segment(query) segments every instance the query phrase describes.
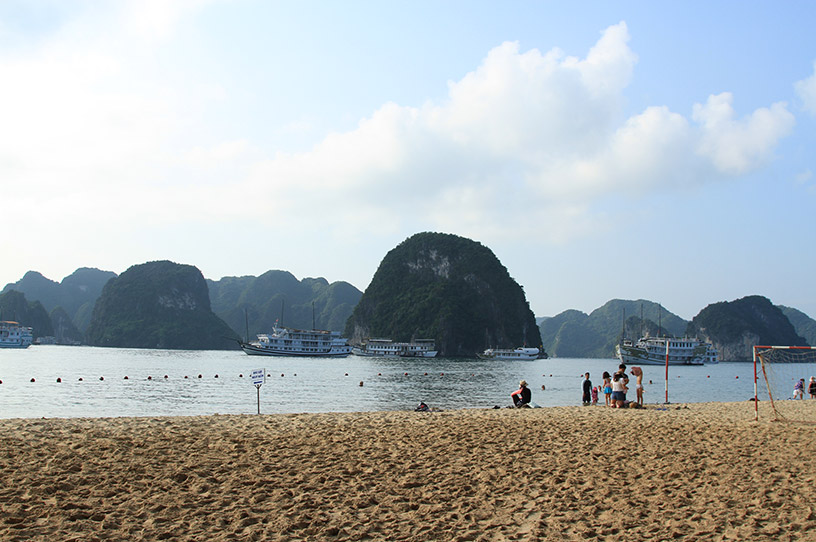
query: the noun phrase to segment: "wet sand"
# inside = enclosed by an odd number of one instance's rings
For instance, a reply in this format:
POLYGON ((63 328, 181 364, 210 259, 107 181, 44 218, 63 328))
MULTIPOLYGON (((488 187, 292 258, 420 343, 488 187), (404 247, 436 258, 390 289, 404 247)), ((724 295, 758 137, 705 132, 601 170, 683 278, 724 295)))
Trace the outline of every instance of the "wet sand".
POLYGON ((620 411, 599 406, 428 412, 395 412, 145 418, 0 420, 0 540, 111 540, 547 540, 816 540, 816 399, 790 406, 812 424, 771 422, 764 403, 757 423, 751 403, 705 403, 620 411))

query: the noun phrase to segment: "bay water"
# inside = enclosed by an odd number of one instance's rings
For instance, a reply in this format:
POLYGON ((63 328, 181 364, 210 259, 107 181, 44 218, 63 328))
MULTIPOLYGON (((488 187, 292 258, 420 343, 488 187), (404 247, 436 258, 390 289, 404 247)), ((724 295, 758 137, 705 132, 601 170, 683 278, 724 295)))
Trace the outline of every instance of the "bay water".
MULTIPOLYGON (((603 370, 614 374, 619 362, 615 359, 580 359, 564 358, 530 361, 490 361, 471 359, 409 359, 348 356, 341 358, 250 357, 240 351, 187 351, 34 345, 24 350, 0 350, 0 418, 158 416, 229 414, 255 414, 260 396, 260 413, 281 413, 413 410, 421 401, 433 408, 446 409, 507 407, 511 404, 510 393, 518 388, 519 379, 527 379, 534 403, 542 407, 580 405, 583 374, 588 371, 593 384, 601 385, 603 370), (249 375, 256 369, 263 369, 266 377, 259 394, 249 375)), ((713 366, 669 366, 668 403, 720 401, 746 401, 754 396, 752 363, 721 363, 713 366)), ((664 404, 666 397, 665 367, 644 365, 645 403, 664 404)), ((634 399, 634 381, 630 384, 629 398, 634 399)), ((598 404, 605 403, 601 392, 598 404)))

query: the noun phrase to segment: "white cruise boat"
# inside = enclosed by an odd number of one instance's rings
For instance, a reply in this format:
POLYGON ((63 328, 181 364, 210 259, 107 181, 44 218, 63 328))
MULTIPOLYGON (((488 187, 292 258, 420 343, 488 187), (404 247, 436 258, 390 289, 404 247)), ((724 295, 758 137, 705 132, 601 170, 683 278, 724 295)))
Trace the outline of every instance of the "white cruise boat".
POLYGON ((700 341, 696 338, 644 337, 633 344, 631 340, 625 339, 623 343, 616 346, 616 355, 623 364, 656 365, 666 365, 668 343, 668 365, 701 365, 718 363, 718 353, 712 344, 700 341))
POLYGON ((239 341, 240 346, 245 353, 249 355, 308 357, 346 357, 351 353, 351 349, 346 338, 341 337, 341 333, 336 331, 310 330, 301 330, 283 327, 274 327, 270 334, 259 334, 256 341, 247 342, 239 341))
POLYGON ((531 361, 539 358, 540 352, 538 348, 523 347, 519 347, 514 349, 495 349, 489 348, 482 353, 477 355, 478 358, 488 360, 514 360, 531 361))
POLYGON ((26 348, 32 344, 33 336, 33 330, 31 327, 21 326, 18 322, 10 321, 0 321, 0 348, 26 348))
POLYGON ((367 339, 359 346, 352 347, 352 353, 359 356, 398 357, 409 357, 432 358, 436 356, 435 341, 432 339, 419 339, 409 342, 394 342, 389 339, 367 339))

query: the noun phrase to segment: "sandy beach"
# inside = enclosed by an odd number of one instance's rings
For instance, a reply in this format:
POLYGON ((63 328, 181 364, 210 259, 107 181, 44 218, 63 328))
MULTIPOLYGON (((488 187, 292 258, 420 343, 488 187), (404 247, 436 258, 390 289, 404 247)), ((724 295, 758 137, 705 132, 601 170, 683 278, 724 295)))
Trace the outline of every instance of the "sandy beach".
MULTIPOLYGON (((0 461, 2 465, 0 539, 9 541, 54 540, 570 540, 816 540, 816 437, 814 425, 772 422, 766 413, 757 423, 750 403, 702 403, 624 410, 595 407, 408 412, 143 418, 0 420, 0 461)), ((795 407, 805 418, 816 422, 816 401, 801 401, 795 407)))

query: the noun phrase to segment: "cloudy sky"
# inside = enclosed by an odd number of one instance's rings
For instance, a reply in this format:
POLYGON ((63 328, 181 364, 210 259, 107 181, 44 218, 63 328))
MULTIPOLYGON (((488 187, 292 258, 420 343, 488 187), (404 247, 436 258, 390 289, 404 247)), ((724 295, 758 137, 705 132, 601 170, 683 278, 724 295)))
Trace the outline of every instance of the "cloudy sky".
POLYGON ((490 248, 524 288, 536 316, 551 316, 569 308, 589 312, 613 298, 654 300, 688 320, 708 304, 758 294, 816 316, 816 40, 813 3, 729 2, 369 1, 1 0, 0 5, 0 204, 3 226, 0 285, 17 281, 30 269, 58 282, 81 266, 120 272, 135 264, 164 259, 197 266, 207 278, 260 274, 272 268, 349 283, 364 291, 386 252, 408 237, 422 231, 448 232, 474 239, 490 248))

